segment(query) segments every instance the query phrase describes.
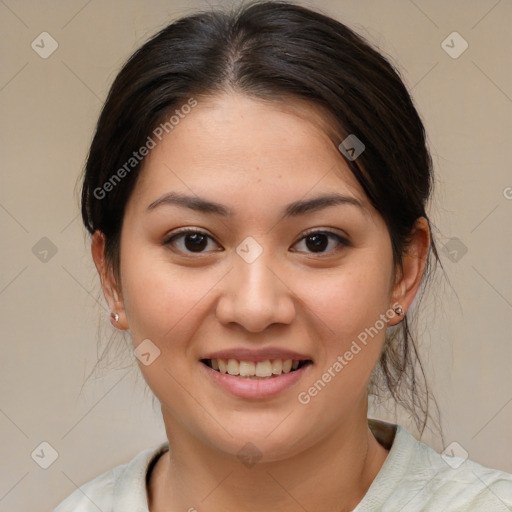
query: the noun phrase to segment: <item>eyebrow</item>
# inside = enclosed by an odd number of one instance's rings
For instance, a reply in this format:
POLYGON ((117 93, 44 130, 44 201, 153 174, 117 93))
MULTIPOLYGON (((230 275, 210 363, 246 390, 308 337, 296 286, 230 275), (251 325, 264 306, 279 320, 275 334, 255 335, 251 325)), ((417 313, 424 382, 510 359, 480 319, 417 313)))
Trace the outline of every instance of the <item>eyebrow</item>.
MULTIPOLYGON (((162 206, 169 205, 173 205, 191 209, 201 213, 212 214, 227 217, 232 216, 233 212, 227 207, 219 203, 195 196, 190 196, 178 193, 172 192, 166 194, 154 201, 147 208, 147 212, 162 206)), ((363 204, 356 198, 335 193, 316 197, 311 199, 295 201, 287 205, 283 210, 282 219, 289 217, 294 217, 317 211, 329 207, 339 205, 348 205, 355 206, 364 210, 363 204)))

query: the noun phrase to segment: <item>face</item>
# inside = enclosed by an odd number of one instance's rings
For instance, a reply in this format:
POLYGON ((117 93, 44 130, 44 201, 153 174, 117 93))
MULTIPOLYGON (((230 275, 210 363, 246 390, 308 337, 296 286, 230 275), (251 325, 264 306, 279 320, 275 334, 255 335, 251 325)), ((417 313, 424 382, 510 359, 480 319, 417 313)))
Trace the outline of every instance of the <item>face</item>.
POLYGON ((343 157, 327 135, 320 113, 302 104, 268 103, 235 94, 201 100, 149 154, 126 210, 121 236, 119 310, 137 348, 146 354, 139 366, 148 384, 161 403, 168 432, 184 432, 203 444, 234 455, 250 440, 267 460, 278 460, 308 448, 345 427, 355 417, 366 418, 367 383, 378 360, 384 342, 385 328, 396 294, 391 243, 386 225, 346 166, 343 157))

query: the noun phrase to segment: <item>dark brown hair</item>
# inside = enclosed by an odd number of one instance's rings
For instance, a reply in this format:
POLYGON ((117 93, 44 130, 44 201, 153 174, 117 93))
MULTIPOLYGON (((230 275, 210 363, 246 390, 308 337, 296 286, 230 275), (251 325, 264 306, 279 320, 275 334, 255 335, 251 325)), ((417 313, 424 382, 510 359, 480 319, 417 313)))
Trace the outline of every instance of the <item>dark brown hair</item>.
MULTIPOLYGON (((119 242, 125 207, 135 186, 142 161, 126 167, 134 152, 145 145, 157 126, 192 99, 236 91, 255 98, 276 101, 292 98, 304 100, 328 113, 329 120, 334 121, 339 144, 352 133, 365 144, 365 151, 355 160, 347 159, 347 164, 388 227, 395 262, 398 271, 414 224, 419 217, 427 218, 426 207, 433 184, 431 157, 427 148, 424 127, 407 90, 394 67, 365 40, 343 24, 325 15, 287 2, 255 2, 227 13, 221 10, 200 12, 178 20, 163 29, 133 54, 115 79, 99 119, 85 169, 82 192, 82 219, 89 232, 101 231, 106 236, 106 258, 119 279, 119 242), (124 167, 122 179, 111 181, 115 174, 124 167), (106 194, 105 183, 111 183, 106 194)), ((406 317, 387 339, 369 390, 376 395, 382 383, 396 401, 411 413, 422 433, 428 418, 429 394, 424 372, 406 317), (417 367, 424 383, 424 393, 418 392, 417 367)), ((431 260, 440 261, 432 239, 425 277, 431 272, 431 260)))

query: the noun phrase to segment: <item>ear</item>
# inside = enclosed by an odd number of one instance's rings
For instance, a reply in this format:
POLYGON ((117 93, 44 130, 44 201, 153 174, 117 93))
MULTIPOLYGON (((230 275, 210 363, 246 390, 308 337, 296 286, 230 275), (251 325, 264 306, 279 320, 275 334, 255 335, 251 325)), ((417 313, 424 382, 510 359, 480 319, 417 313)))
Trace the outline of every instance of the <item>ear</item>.
POLYGON ((122 330, 126 330, 129 328, 125 312, 124 305, 120 288, 117 283, 112 269, 107 264, 105 256, 105 235, 99 231, 95 231, 92 237, 91 248, 92 257, 101 280, 102 289, 111 313, 119 315, 117 323, 114 318, 110 317, 111 324, 116 328, 122 330))
MULTIPOLYGON (((397 271, 397 280, 394 285, 391 296, 393 309, 400 304, 405 316, 419 289, 425 269, 430 243, 430 230, 428 222, 425 217, 420 217, 416 221, 410 236, 410 241, 404 252, 402 259, 402 268, 397 271)), ((404 315, 396 315, 389 320, 389 325, 397 325, 402 319, 404 315)))

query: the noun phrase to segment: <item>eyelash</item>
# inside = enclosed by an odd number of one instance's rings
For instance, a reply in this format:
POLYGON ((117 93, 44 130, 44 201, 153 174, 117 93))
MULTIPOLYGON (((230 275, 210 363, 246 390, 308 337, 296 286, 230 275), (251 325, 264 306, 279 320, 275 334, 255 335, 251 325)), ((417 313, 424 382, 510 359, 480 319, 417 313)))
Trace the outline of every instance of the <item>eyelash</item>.
MULTIPOLYGON (((341 247, 338 247, 334 250, 315 253, 316 252, 310 252, 307 254, 315 254, 320 255, 328 254, 331 252, 336 252, 351 245, 347 239, 333 232, 322 230, 311 230, 304 233, 302 236, 294 245, 304 240, 310 236, 319 234, 324 235, 331 239, 333 238, 338 242, 341 247)), ((189 228, 184 228, 184 229, 173 233, 163 241, 163 246, 171 245, 177 238, 182 238, 186 235, 195 234, 203 235, 213 240, 213 238, 205 232, 197 229, 189 228)), ((196 252, 190 251, 186 251, 186 255, 193 254, 204 254, 209 251, 202 251, 196 252)), ((214 252, 220 252, 219 250, 214 252)))

